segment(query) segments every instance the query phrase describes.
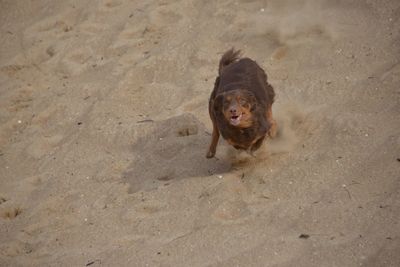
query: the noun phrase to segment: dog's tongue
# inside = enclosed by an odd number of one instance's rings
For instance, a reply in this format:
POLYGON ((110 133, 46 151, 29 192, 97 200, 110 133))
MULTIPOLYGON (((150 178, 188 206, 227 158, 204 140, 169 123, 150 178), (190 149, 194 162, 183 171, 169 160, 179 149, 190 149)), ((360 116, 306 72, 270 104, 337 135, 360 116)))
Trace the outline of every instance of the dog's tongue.
POLYGON ((240 117, 242 116, 232 116, 230 120, 232 125, 236 126, 237 125, 240 123, 240 117))

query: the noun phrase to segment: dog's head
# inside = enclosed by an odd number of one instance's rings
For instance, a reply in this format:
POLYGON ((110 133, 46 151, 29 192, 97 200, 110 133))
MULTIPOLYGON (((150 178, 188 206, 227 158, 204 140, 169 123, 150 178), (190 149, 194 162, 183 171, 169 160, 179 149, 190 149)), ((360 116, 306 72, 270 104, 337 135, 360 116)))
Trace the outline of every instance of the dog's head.
POLYGON ((252 126, 254 113, 257 104, 255 96, 250 92, 246 90, 239 90, 241 89, 225 92, 217 95, 214 101, 214 108, 216 112, 221 112, 226 120, 232 125, 236 127, 242 128, 246 128, 252 126))

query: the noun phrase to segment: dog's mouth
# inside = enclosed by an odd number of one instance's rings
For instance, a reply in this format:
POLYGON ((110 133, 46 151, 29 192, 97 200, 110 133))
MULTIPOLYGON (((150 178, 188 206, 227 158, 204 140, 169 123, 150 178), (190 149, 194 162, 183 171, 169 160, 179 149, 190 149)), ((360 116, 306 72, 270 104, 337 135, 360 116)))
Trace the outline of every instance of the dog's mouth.
POLYGON ((236 126, 240 123, 242 116, 242 114, 238 115, 231 116, 230 121, 232 125, 236 126))

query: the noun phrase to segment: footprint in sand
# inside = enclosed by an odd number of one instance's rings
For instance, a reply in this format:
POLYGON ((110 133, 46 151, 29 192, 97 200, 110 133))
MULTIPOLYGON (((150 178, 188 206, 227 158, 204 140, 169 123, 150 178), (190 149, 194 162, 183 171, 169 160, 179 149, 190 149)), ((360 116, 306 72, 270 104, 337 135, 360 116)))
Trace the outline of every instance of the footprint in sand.
POLYGON ((161 6, 149 12, 150 23, 159 26, 163 26, 175 24, 179 22, 182 18, 182 15, 181 15, 177 13, 171 8, 167 6, 161 6))
POLYGON ((6 202, 8 200, 6 198, 2 197, 0 197, 0 205, 6 202))
POLYGON ((4 219, 13 219, 20 215, 22 212, 22 208, 14 206, 11 206, 7 207, 1 208, 0 216, 4 219))
POLYGON ((251 214, 250 210, 247 208, 247 204, 245 202, 238 200, 234 201, 225 201, 220 204, 215 210, 212 215, 216 219, 220 221, 227 222, 235 222, 241 219, 245 218, 251 214))
POLYGON ((164 202, 164 204, 160 202, 153 200, 140 200, 144 202, 139 203, 128 210, 124 210, 121 214, 121 219, 126 220, 130 222, 136 221, 139 219, 149 219, 159 216, 164 215, 165 213, 166 207, 164 202))
POLYGON ((29 56, 29 61, 33 62, 38 65, 43 62, 51 61, 55 56, 57 51, 62 52, 67 51, 70 45, 69 39, 73 37, 73 18, 68 13, 63 16, 54 16, 43 19, 29 27, 23 32, 22 40, 23 44, 27 44, 24 48, 29 56))
POLYGON ((46 50, 46 54, 49 55, 50 58, 54 56, 56 54, 56 50, 54 46, 49 46, 46 50))
POLYGON ((0 218, 5 219, 14 219, 22 213, 22 209, 20 206, 13 203, 4 197, 0 197, 0 218))
POLYGON ((121 5, 121 2, 119 1, 108 1, 105 3, 105 7, 108 8, 112 9, 113 8, 121 5))
POLYGON ((48 154, 52 152, 61 142, 64 138, 64 136, 59 134, 60 135, 54 135, 46 137, 39 138, 34 140, 32 144, 27 147, 26 150, 27 154, 36 159, 39 159, 48 154))
POLYGON ((28 108, 33 100, 32 93, 33 95, 33 90, 29 89, 25 89, 18 91, 11 99, 11 104, 8 108, 9 111, 17 112, 23 109, 24 109, 28 108))
POLYGON ((80 74, 85 71, 89 69, 92 65, 95 58, 95 56, 90 48, 86 47, 81 47, 83 48, 78 48, 66 53, 60 62, 58 67, 61 72, 67 74, 65 75, 74 76, 80 74))
POLYGON ((11 243, 4 245, 3 244, 0 248, 2 254, 7 257, 14 257, 20 255, 29 254, 33 252, 33 245, 29 243, 24 242, 17 240, 16 241, 12 241, 11 243))
POLYGON ((43 34, 47 32, 54 31, 59 33, 63 33, 68 32, 72 30, 72 26, 68 24, 68 23, 64 21, 59 19, 59 17, 55 16, 51 17, 48 17, 31 26, 26 32, 28 34, 28 38, 30 36, 34 36, 34 32, 40 35, 41 33, 43 34))
POLYGON ((25 68, 29 67, 25 65, 11 64, 13 65, 7 65, 0 68, 0 71, 11 77, 12 77, 16 76, 19 72, 25 68))
POLYGON ((54 126, 52 127, 58 126, 58 123, 63 120, 61 119, 65 116, 66 108, 67 107, 60 105, 56 105, 58 106, 50 106, 43 110, 38 113, 32 120, 32 125, 38 126, 42 128, 46 128, 50 126, 54 126))

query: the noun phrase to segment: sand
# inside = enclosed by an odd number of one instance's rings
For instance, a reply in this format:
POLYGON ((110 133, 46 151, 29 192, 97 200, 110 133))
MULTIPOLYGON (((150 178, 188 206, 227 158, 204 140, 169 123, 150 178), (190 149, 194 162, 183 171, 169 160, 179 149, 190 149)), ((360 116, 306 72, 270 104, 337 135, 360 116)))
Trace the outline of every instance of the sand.
POLYGON ((0 266, 400 266, 400 2, 395 0, 373 1, 280 1, 193 1, 138 1, 118 0, 96 1, 23 1, 1 0, 0 8, 0 266), (279 129, 277 138, 266 142, 255 157, 235 151, 221 139, 215 159, 205 159, 212 129, 207 107, 221 54, 231 47, 242 49, 245 55, 254 59, 265 69, 277 95, 273 110, 279 129))

